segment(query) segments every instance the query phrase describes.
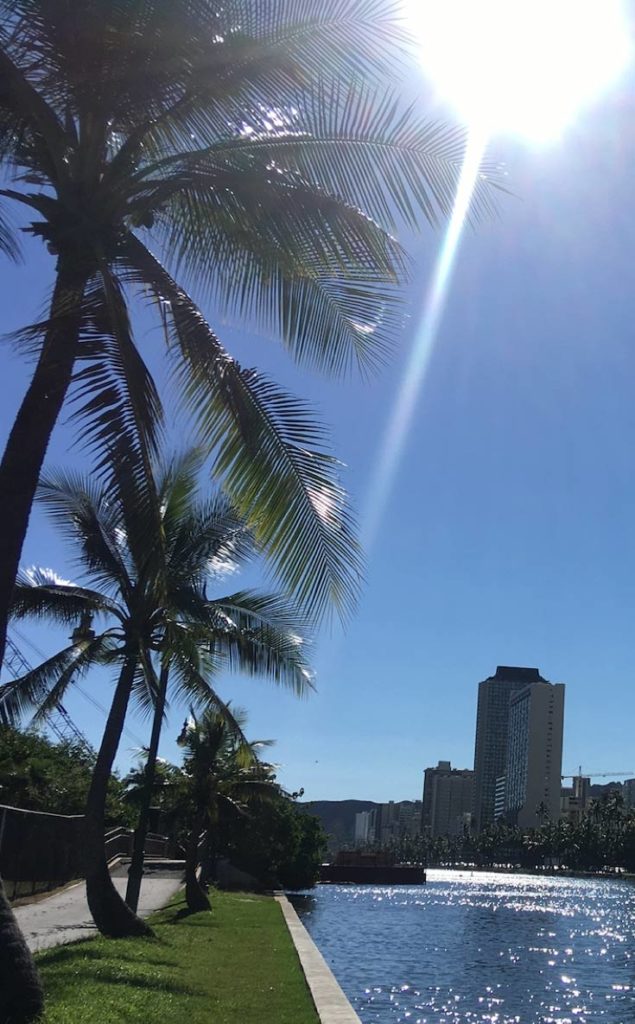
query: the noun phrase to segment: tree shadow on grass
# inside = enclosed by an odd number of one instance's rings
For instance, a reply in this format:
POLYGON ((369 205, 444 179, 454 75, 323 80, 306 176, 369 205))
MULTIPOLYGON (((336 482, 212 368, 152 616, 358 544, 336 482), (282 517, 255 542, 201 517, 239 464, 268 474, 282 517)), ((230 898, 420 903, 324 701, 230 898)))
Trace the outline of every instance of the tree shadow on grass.
MULTIPOLYGON (((40 968, 46 971, 50 965, 57 965, 89 960, 97 962, 114 958, 126 962, 140 964, 141 957, 132 955, 118 949, 115 954, 99 945, 88 943, 81 946, 77 943, 58 947, 54 950, 47 951, 38 958, 40 968)), ((176 958, 171 959, 147 955, 147 947, 144 946, 142 962, 153 966, 164 966, 169 967, 178 965, 176 958)), ((153 945, 167 945, 159 940, 151 939, 153 945)), ((144 939, 140 941, 148 941, 144 939)))
POLYGON ((217 928, 217 922, 213 917, 210 911, 192 911, 185 906, 180 909, 169 918, 162 921, 161 924, 168 925, 175 925, 179 924, 191 927, 200 927, 217 928))
POLYGON ((68 989, 69 984, 75 985, 80 984, 84 981, 93 985, 103 984, 116 986, 123 991, 127 988, 141 989, 153 992, 168 993, 174 995, 196 996, 201 993, 194 987, 182 984, 170 978, 154 978, 141 975, 134 975, 124 974, 115 967, 103 968, 96 970, 89 966, 84 970, 74 968, 71 979, 65 970, 47 972, 45 976, 45 985, 48 998, 68 989))

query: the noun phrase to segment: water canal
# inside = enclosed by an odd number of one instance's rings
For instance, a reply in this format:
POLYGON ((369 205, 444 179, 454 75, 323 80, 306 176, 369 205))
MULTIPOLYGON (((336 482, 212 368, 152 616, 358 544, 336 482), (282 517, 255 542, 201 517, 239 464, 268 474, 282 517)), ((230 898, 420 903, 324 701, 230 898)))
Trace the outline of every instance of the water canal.
POLYGON ((292 897, 298 912, 364 1024, 608 1024, 635 1024, 635 884, 627 881, 557 878, 488 873, 430 870, 425 888, 320 885, 309 894, 292 897))

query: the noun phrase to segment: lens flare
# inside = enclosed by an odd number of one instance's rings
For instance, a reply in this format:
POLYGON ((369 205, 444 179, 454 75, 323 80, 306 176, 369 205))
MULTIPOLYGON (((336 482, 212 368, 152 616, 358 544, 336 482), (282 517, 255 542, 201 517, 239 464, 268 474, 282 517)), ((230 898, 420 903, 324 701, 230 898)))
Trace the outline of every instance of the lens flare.
POLYGON ((450 283, 463 229, 487 142, 485 135, 472 133, 469 137, 451 216, 425 297, 422 319, 399 389, 397 399, 381 445, 376 471, 367 496, 363 535, 364 547, 369 550, 376 536, 394 480, 422 382, 428 366, 445 307, 450 283))
POLYGON ((419 41, 422 69, 440 95, 468 123, 492 134, 506 133, 539 143, 558 137, 577 115, 615 82, 633 57, 625 0, 404 0, 406 20, 419 41))

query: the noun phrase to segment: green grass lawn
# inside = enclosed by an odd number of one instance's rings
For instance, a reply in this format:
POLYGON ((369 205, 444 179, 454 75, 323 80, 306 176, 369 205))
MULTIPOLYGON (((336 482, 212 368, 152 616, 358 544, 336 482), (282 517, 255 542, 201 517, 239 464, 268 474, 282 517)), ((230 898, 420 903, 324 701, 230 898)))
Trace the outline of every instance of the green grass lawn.
POLYGON ((47 1007, 42 1024, 135 1024, 159 1021, 174 1024, 318 1024, 318 1018, 278 904, 270 898, 247 894, 213 893, 213 914, 184 915, 184 900, 179 896, 167 909, 152 917, 155 939, 106 940, 101 937, 44 952, 37 957, 45 987, 47 1007))

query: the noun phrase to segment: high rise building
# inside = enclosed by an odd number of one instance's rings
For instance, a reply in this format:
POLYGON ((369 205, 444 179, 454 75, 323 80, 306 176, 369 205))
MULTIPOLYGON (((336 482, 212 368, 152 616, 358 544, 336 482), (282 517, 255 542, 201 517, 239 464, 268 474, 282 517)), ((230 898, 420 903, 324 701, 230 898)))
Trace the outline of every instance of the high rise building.
POLYGON ((504 775, 496 778, 495 792, 494 820, 497 822, 505 817, 506 799, 506 776, 504 775))
POLYGON ((479 683, 475 747, 474 776, 472 815, 475 830, 479 831, 495 822, 496 786, 497 779, 506 774, 510 699, 513 693, 534 682, 544 682, 537 668, 498 666, 495 674, 479 683))
POLYGON ((377 809, 373 809, 366 811, 360 812, 355 815, 354 834, 354 841, 356 846, 372 844, 375 840, 375 836, 377 816, 377 809))
POLYGON ((424 774, 424 782, 422 816, 422 830, 424 834, 433 837, 441 835, 459 835, 463 830, 464 824, 469 827, 471 814, 472 800, 473 772, 469 770, 452 769, 450 761, 439 761, 437 767, 426 768, 424 774))
POLYGON ((589 777, 579 775, 572 777, 572 786, 561 788, 560 818, 574 824, 579 823, 588 808, 590 796, 591 781, 589 777))
POLYGON ((421 801, 390 801, 379 805, 367 811, 360 812, 355 815, 354 828, 354 841, 356 845, 386 845, 393 841, 397 841, 407 836, 413 836, 419 834, 421 823, 421 801))
POLYGON ((626 779, 623 783, 623 787, 624 805, 626 809, 631 809, 635 808, 635 779, 626 779))
POLYGON ((564 684, 555 684, 542 681, 531 683, 511 693, 510 699, 506 772, 505 815, 509 821, 522 827, 533 827, 547 820, 557 821, 560 815, 561 798, 562 747, 564 711, 564 684))
POLYGON ((398 840, 408 835, 414 835, 419 832, 421 817, 421 801, 390 801, 380 805, 377 811, 377 822, 375 828, 375 840, 382 845, 398 840))

